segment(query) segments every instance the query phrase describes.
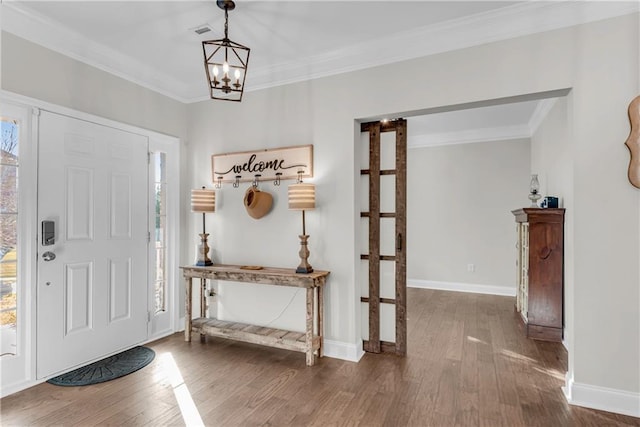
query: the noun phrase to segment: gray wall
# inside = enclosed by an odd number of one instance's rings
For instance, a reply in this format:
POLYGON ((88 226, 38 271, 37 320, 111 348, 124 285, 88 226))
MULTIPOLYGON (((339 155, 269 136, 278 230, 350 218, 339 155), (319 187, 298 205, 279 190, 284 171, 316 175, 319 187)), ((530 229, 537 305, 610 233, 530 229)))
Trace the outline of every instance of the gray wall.
POLYGON ((515 223, 511 210, 527 205, 530 161, 530 144, 528 139, 507 141, 498 141, 427 148, 410 148, 408 158, 407 275, 409 280, 450 282, 462 284, 497 286, 508 288, 515 293, 515 223), (468 264, 474 264, 476 271, 468 272, 468 264))

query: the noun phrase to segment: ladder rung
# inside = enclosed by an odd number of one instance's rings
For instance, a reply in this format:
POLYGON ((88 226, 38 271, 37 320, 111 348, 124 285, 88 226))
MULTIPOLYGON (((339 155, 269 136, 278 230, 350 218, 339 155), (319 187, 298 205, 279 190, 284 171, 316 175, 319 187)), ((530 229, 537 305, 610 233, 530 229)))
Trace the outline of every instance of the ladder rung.
MULTIPOLYGON (((396 171, 395 169, 388 169, 386 170, 380 170, 379 174, 382 175, 395 175, 396 171)), ((361 175, 369 175, 370 173, 370 169, 362 169, 361 171, 361 175)))
MULTIPOLYGON (((390 212, 383 212, 379 214, 380 219, 381 218, 394 218, 396 217, 396 213, 390 212)), ((361 217, 371 217, 371 213, 369 212, 361 212, 361 217)))
MULTIPOLYGON (((391 304, 396 304, 396 300, 395 299, 387 298, 379 298, 380 303, 391 304)), ((365 297, 361 297, 361 302, 369 303, 370 299, 371 298, 365 297)))
MULTIPOLYGON (((387 261, 395 261, 396 259, 396 257, 394 256, 380 255, 380 260, 387 261)), ((367 254, 361 254, 360 256, 361 260, 367 260, 369 259, 369 255, 367 254)))

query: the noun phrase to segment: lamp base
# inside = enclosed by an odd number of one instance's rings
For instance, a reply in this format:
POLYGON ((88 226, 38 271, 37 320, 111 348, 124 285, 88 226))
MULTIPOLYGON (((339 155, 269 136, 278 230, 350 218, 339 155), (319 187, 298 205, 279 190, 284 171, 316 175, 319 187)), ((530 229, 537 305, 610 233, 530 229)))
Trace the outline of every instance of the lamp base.
POLYGON ((299 253, 301 260, 300 264, 296 269, 296 273, 304 274, 313 272, 313 268, 308 262, 308 258, 310 253, 307 246, 307 241, 310 235, 299 235, 301 246, 299 253))
POLYGON ((537 203, 540 198, 542 197, 540 194, 536 193, 530 193, 528 197, 529 199, 532 203, 531 207, 537 208, 538 207, 539 207, 537 203))
POLYGON ((214 264, 208 256, 209 250, 207 239, 210 234, 204 233, 198 235, 201 237, 201 241, 198 247, 198 256, 197 261, 195 265, 198 266, 210 266, 214 264))

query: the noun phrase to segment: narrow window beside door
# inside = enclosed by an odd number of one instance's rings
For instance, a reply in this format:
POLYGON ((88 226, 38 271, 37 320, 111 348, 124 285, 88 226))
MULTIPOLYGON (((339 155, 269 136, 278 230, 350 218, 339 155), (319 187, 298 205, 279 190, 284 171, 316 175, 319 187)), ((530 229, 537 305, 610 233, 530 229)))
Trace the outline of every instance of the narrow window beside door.
POLYGON ((154 172, 155 210, 155 231, 154 235, 155 251, 155 268, 154 305, 155 313, 166 311, 166 290, 167 286, 166 257, 166 246, 167 232, 166 228, 167 220, 166 194, 167 190, 166 173, 166 154, 162 152, 152 153, 152 159, 154 172))
POLYGON ((1 142, 0 167, 1 182, 0 187, 0 329, 0 352, 1 356, 17 355, 17 299, 19 295, 17 277, 17 257, 18 241, 17 237, 18 211, 18 166, 19 125, 17 120, 0 117, 1 142))

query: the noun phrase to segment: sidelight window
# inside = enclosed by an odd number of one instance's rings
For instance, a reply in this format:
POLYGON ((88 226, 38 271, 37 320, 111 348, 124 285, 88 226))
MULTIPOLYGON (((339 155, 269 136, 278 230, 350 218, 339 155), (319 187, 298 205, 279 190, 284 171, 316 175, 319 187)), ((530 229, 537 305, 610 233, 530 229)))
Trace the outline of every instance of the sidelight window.
POLYGON ((17 355, 17 334, 18 262, 17 256, 18 246, 18 179, 19 159, 18 155, 19 135, 19 121, 4 117, 0 117, 1 144, 0 149, 0 276, 0 355, 17 355))
POLYGON ((167 253, 167 208, 166 204, 167 198, 166 153, 160 152, 152 153, 152 162, 154 173, 155 229, 153 242, 155 246, 155 268, 153 268, 154 274, 154 303, 155 313, 166 311, 167 273, 166 263, 167 253))

